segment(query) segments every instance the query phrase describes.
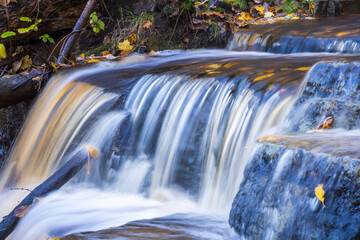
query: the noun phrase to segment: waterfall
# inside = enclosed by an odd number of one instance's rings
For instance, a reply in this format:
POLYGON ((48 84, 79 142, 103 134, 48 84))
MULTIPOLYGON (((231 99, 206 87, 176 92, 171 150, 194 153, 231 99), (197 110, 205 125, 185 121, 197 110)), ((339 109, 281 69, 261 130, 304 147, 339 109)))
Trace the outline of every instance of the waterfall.
MULTIPOLYGON (((204 211, 227 214, 238 187, 243 178, 242 172, 254 149, 256 138, 283 124, 295 98, 293 93, 300 81, 293 85, 269 84, 264 89, 264 81, 251 82, 254 76, 244 75, 237 77, 228 77, 226 73, 219 77, 194 77, 184 74, 164 73, 140 75, 134 78, 135 82, 120 90, 111 91, 95 86, 99 79, 90 76, 123 68, 123 65, 109 64, 111 65, 99 65, 95 68, 85 68, 72 72, 59 75, 52 80, 35 104, 11 154, 2 175, 1 184, 3 191, 1 198, 14 199, 18 193, 11 191, 9 187, 32 187, 45 179, 64 163, 71 154, 85 144, 90 144, 99 150, 101 156, 92 163, 89 176, 83 170, 61 190, 53 194, 38 204, 21 222, 14 234, 14 239, 26 229, 31 221, 39 221, 39 228, 35 228, 26 235, 29 239, 39 237, 46 233, 62 235, 89 229, 94 230, 120 225, 136 219, 138 214, 143 219, 165 216, 175 213, 204 211), (81 218, 57 227, 52 224, 40 224, 43 210, 59 221, 73 211, 75 206, 79 205, 79 211, 107 201, 117 201, 125 205, 113 208, 112 205, 103 208, 95 207, 96 211, 122 211, 112 216, 117 220, 110 221, 111 215, 102 220, 85 221, 81 218), (164 210, 147 214, 155 205, 164 210), (59 202, 61 211, 51 209, 59 202), (121 207, 133 209, 124 212, 121 207), (91 199, 88 205, 82 203, 91 199), (84 83, 84 79, 93 79, 84 83), (133 200, 136 205, 129 205, 133 200)), ((13 204, 9 204, 2 214, 11 209, 13 204)))
MULTIPOLYGON (((36 101, 9 157, 0 179, 0 201, 5 203, 0 213, 5 216, 25 193, 11 190, 12 187, 33 188, 57 170, 71 155, 85 144, 89 144, 100 151, 99 159, 92 161, 89 175, 83 170, 61 189, 44 198, 23 218, 9 239, 38 239, 47 235, 56 237, 86 231, 94 231, 122 225, 138 220, 163 218, 175 214, 184 214, 190 218, 195 214, 205 215, 214 223, 221 222, 222 229, 207 229, 214 239, 231 238, 229 226, 224 224, 239 186, 245 179, 245 168, 253 157, 259 154, 257 139, 268 134, 279 133, 290 129, 288 117, 299 95, 307 83, 300 84, 312 64, 320 59, 338 57, 330 54, 300 54, 288 56, 265 53, 240 53, 221 50, 201 50, 140 58, 136 56, 120 63, 105 63, 66 72, 55 76, 36 101)), ((282 169, 286 167, 290 152, 281 159, 275 172, 274 181, 280 177, 282 169)), ((184 215, 174 215, 177 220, 184 215)))

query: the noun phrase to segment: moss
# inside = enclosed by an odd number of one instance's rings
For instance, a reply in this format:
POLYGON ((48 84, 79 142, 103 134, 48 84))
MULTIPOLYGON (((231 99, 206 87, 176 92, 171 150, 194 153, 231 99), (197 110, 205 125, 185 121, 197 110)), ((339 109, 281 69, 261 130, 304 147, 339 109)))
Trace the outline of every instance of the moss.
POLYGON ((106 51, 114 45, 114 42, 110 42, 106 44, 104 44, 99 46, 94 49, 90 50, 85 53, 86 56, 89 56, 93 54, 97 55, 101 55, 101 52, 106 51))

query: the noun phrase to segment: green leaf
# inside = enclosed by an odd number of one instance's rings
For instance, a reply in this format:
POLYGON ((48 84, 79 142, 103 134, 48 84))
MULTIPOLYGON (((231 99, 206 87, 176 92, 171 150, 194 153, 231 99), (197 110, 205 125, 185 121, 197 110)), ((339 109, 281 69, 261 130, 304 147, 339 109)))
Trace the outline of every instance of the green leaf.
POLYGON ((93 12, 90 16, 91 19, 96 22, 98 20, 98 16, 97 18, 96 12, 93 12))
POLYGON ((17 33, 23 34, 29 32, 29 29, 27 28, 20 28, 16 30, 19 32, 17 33))
POLYGON ((100 30, 96 25, 95 27, 94 25, 93 30, 95 33, 99 33, 100 31, 100 30))
POLYGON ((4 33, 1 35, 1 38, 5 38, 10 37, 16 35, 16 33, 11 31, 8 31, 4 33))
POLYGON ((98 27, 102 30, 104 30, 104 27, 105 25, 103 21, 99 20, 97 23, 98 27))
POLYGON ((39 20, 36 20, 35 24, 37 25, 38 24, 42 22, 42 19, 37 19, 39 20))
POLYGON ((0 44, 0 58, 4 58, 5 59, 7 57, 6 52, 5 46, 2 44, 0 44))
POLYGON ((43 42, 45 42, 49 41, 50 43, 54 43, 54 39, 49 36, 48 34, 45 34, 39 37, 43 42))
POLYGON ((33 21, 28 17, 20 17, 20 21, 31 22, 33 21))

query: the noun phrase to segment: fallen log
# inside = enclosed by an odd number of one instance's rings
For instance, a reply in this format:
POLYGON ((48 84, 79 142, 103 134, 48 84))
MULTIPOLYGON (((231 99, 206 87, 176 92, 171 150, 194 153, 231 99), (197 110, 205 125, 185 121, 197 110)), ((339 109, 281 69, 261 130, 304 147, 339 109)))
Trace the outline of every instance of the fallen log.
POLYGON ((23 101, 30 100, 36 96, 38 92, 37 86, 39 82, 31 80, 37 75, 33 75, 26 77, 17 75, 13 77, 7 78, 0 78, 0 108, 6 107, 12 105, 19 103, 23 101))
POLYGON ((21 217, 27 212, 32 205, 35 199, 42 197, 47 194, 62 187, 66 183, 75 175, 82 169, 89 159, 90 155, 96 159, 98 153, 94 148, 87 146, 80 150, 74 155, 58 170, 51 176, 37 187, 29 194, 25 198, 21 203, 16 206, 10 214, 6 216, 0 224, 0 240, 4 240, 6 237, 12 233, 21 217))

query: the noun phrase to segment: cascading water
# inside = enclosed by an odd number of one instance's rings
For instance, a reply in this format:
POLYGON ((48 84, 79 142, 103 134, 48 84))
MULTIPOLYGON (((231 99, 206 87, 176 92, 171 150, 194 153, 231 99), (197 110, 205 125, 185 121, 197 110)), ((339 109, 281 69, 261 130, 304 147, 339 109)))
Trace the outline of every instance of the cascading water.
MULTIPOLYGON (((239 185, 244 179, 244 169, 249 160, 259 152, 256 139, 264 135, 288 130, 288 116, 298 95, 300 84, 307 70, 317 61, 323 59, 337 59, 337 54, 307 54, 286 55, 248 52, 240 53, 221 50, 204 50, 200 51, 171 53, 166 56, 131 58, 121 63, 101 64, 58 75, 48 85, 35 104, 3 170, 0 181, 1 192, 0 201, 5 204, 1 207, 1 215, 6 215, 24 192, 9 189, 14 186, 32 188, 56 171, 72 153, 85 144, 89 144, 100 151, 99 159, 93 161, 89 176, 84 169, 61 189, 40 200, 21 220, 10 239, 39 239, 45 236, 63 237, 72 234, 68 239, 82 239, 80 232, 95 231, 105 235, 110 233, 98 231, 111 227, 121 226, 118 233, 114 230, 110 232, 131 238, 142 238, 141 230, 130 230, 133 226, 149 226, 156 231, 142 230, 153 237, 166 238, 180 229, 180 238, 201 239, 224 239, 237 238, 227 224, 228 214, 239 185), (165 224, 170 224, 174 228, 168 229, 165 224)), ((272 178, 276 182, 292 153, 286 153, 278 165, 272 178)), ((358 56, 343 56, 351 59, 358 56)))

